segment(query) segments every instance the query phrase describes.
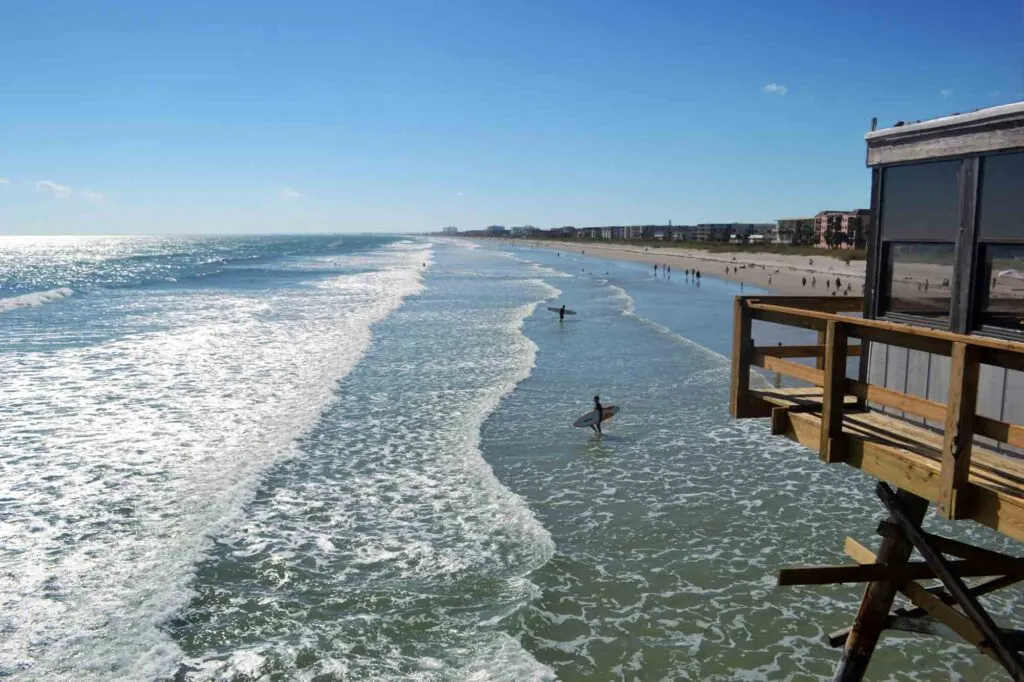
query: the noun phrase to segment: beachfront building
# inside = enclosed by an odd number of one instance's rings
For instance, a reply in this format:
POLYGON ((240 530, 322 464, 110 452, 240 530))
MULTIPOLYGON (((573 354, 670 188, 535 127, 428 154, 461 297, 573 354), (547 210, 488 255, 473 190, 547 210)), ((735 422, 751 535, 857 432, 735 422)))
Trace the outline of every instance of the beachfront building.
POLYGON ((815 217, 797 217, 793 218, 785 218, 777 220, 775 228, 771 233, 771 243, 778 245, 809 245, 818 243, 819 238, 816 232, 815 217))
POLYGON ((448 235, 453 235, 458 234, 459 231, 457 227, 451 226, 446 227, 442 228, 442 233, 448 235))
POLYGON ((701 242, 727 242, 733 233, 734 229, 734 224, 698 224, 694 231, 694 241, 701 242))
POLYGON ((508 236, 509 232, 504 226, 496 225, 491 225, 486 228, 486 232, 491 236, 508 236))
POLYGON ((644 226, 627 226, 623 228, 623 238, 629 240, 639 240, 643 238, 644 226))
MULTIPOLYGON (((976 546, 961 524, 946 524, 938 534, 922 529, 930 504, 948 521, 974 521, 1019 542, 1024 538, 1024 280, 1024 102, 869 132, 865 138, 872 185, 864 297, 843 296, 851 282, 837 277, 830 296, 806 297, 740 296, 735 301, 730 412, 737 418, 770 417, 772 433, 802 443, 827 463, 844 463, 879 481, 874 491, 887 517, 877 528, 877 551, 846 537, 847 565, 781 569, 778 585, 866 584, 853 627, 827 635, 826 642, 843 651, 834 680, 863 680, 876 645, 887 631, 963 639, 1006 670, 1012 680, 1024 680, 1019 610, 990 614, 977 597, 1024 581, 1024 561, 1004 552, 976 546), (789 385, 752 386, 752 366, 786 377, 789 385), (803 333, 808 337, 783 346, 775 340, 803 333), (898 594, 911 605, 891 612, 898 594)), ((842 230, 842 221, 825 222, 825 229, 842 230)))
POLYGON ((818 237, 817 244, 820 248, 860 249, 865 247, 871 224, 871 212, 867 209, 858 209, 851 211, 840 211, 828 210, 819 212, 815 217, 815 233, 818 237))
POLYGON ((578 231, 574 226, 562 226, 564 227, 552 228, 549 232, 553 237, 564 238, 572 238, 576 236, 578 231))

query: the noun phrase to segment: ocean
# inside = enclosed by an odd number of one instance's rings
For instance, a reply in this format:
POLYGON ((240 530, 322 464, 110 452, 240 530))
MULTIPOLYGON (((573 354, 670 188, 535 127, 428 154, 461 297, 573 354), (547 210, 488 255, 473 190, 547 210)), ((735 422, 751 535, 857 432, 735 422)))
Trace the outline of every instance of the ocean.
MULTIPOLYGON (((654 277, 648 266, 553 251, 417 237, 348 236, 0 238, 0 677, 21 680, 829 680, 839 654, 821 643, 822 635, 850 624, 861 593, 857 587, 774 587, 774 571, 784 566, 840 563, 847 533, 872 546, 881 510, 870 479, 847 467, 822 465, 811 452, 769 435, 765 422, 730 420, 727 411, 732 303, 739 286, 706 275, 699 286, 682 276, 654 277), (601 437, 570 426, 596 396, 623 409, 601 437), (562 322, 545 308, 564 304, 579 313, 562 322)), ((874 680, 998 680, 1003 674, 970 648, 944 639, 885 638, 869 669, 874 680)), ((927 527, 1001 549, 1010 543, 984 528, 948 525, 930 515, 927 527)), ((986 601, 996 615, 1020 620, 1020 592, 1008 591, 986 601)))

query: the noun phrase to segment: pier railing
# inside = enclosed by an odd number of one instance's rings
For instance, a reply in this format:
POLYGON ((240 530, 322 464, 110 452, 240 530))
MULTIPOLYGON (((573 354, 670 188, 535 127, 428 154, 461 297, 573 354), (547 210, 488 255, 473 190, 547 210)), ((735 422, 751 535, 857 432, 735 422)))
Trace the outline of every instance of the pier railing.
MULTIPOLYGON (((846 462, 851 438, 844 430, 844 415, 866 411, 868 404, 890 408, 942 424, 941 473, 936 492, 933 480, 925 484, 904 479, 916 474, 891 465, 882 478, 904 488, 927 488, 938 493, 934 499, 947 519, 967 518, 972 494, 971 465, 974 436, 983 436, 1006 445, 1024 448, 1024 427, 976 414, 979 371, 981 364, 1024 371, 1024 344, 985 337, 969 336, 893 322, 841 315, 861 311, 863 302, 861 298, 813 297, 751 297, 736 298, 734 312, 730 409, 733 417, 772 417, 773 432, 782 433, 782 422, 795 407, 781 407, 766 398, 765 391, 751 390, 751 367, 758 367, 821 388, 800 407, 820 415, 819 457, 826 462, 846 462), (871 342, 951 357, 947 399, 944 403, 867 382, 866 351, 871 342), (752 323, 756 321, 817 331, 817 343, 806 345, 756 346, 752 336, 752 323), (860 357, 862 369, 857 379, 847 378, 847 362, 850 357, 860 357), (815 367, 792 361, 799 358, 815 358, 815 367)), ((883 463, 877 464, 876 473, 886 469, 883 463)))

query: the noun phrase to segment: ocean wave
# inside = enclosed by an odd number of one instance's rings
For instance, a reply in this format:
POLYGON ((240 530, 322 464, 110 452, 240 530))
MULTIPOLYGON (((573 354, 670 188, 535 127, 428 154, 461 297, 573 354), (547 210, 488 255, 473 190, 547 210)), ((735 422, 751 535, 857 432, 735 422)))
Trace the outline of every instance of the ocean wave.
POLYGON ((43 291, 30 293, 12 297, 4 298, 0 298, 0 313, 9 312, 18 308, 31 307, 37 307, 49 303, 55 302, 71 296, 75 293, 71 288, 65 287, 61 287, 43 291))

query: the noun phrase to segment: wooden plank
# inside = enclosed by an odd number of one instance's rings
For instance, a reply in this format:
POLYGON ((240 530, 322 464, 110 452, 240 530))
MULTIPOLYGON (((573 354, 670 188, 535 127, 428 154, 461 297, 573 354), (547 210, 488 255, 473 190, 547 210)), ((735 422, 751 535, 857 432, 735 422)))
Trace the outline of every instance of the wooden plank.
MULTIPOLYGON (((825 349, 823 345, 793 345, 783 346, 755 346, 752 355, 755 364, 759 364, 765 357, 770 356, 780 358, 800 358, 821 357, 825 356, 825 349)), ((848 345, 848 355, 852 357, 861 355, 861 346, 857 344, 848 345)))
POLYGON ((1020 447, 1024 448, 1024 427, 1014 424, 1010 424, 1006 422, 975 415, 974 431, 976 434, 985 436, 1006 444, 1016 447, 1020 447))
POLYGON ((909 582, 900 586, 899 591, 907 597, 911 602, 948 627, 961 638, 983 650, 987 654, 992 655, 991 650, 983 646, 985 635, 969 618, 954 609, 916 582, 909 582))
POLYGON ((844 543, 844 551, 848 556, 859 564, 863 565, 876 563, 876 556, 873 551, 861 544, 851 537, 846 537, 844 543))
MULTIPOLYGON (((975 596, 981 596, 1019 582, 1020 578, 1003 576, 984 581, 970 588, 970 593, 975 596)), ((826 643, 832 647, 843 646, 852 628, 847 627, 828 634, 825 639, 826 643)), ((898 609, 894 612, 894 616, 918 619, 927 615, 927 611, 918 607, 910 610, 904 609, 898 609)), ((935 596, 946 605, 954 602, 953 598, 944 592, 935 596)))
POLYGON ((945 419, 946 405, 916 396, 891 390, 881 386, 870 384, 864 384, 858 381, 846 380, 846 391, 864 400, 930 419, 945 419))
POLYGON ((770 371, 775 371, 790 377, 809 382, 817 386, 821 386, 824 382, 824 375, 823 371, 797 363, 768 356, 764 358, 764 362, 758 365, 770 371))
POLYGON ((770 430, 773 435, 785 435, 789 428, 789 420, 788 413, 790 408, 784 407, 773 407, 771 411, 770 424, 770 430))
POLYGON ((963 610, 965 615, 981 630, 985 639, 1003 665, 1015 680, 1024 681, 1024 663, 1016 652, 1003 638, 1002 633, 988 614, 971 594, 954 567, 954 562, 948 562, 927 540, 920 531, 920 520, 911 514, 888 485, 880 482, 875 489, 879 497, 889 510, 892 520, 899 525, 905 536, 919 552, 963 610))
POLYGON ((826 350, 824 370, 822 419, 819 457, 824 461, 830 463, 839 462, 844 459, 843 414, 846 381, 847 347, 846 327, 837 320, 829 320, 826 332, 826 350))
POLYGON ((1024 147, 1024 128, 1013 128, 982 130, 975 132, 940 135, 935 135, 907 141, 881 141, 873 147, 869 141, 868 154, 868 166, 874 166, 957 157, 972 154, 980 154, 1024 147))
POLYGON ((864 299, 860 296, 851 297, 825 296, 764 296, 760 297, 747 297, 753 304, 764 303, 801 309, 833 313, 844 312, 862 312, 864 299))
MULTIPOLYGON (((950 629, 950 631, 976 646, 986 654, 994 657, 993 652, 983 645, 985 639, 983 633, 965 616, 951 607, 944 601, 916 582, 909 582, 899 586, 899 591, 914 603, 922 613, 927 613, 950 629)), ((876 562, 875 553, 848 536, 845 540, 845 553, 860 564, 871 564, 876 562)), ((902 537, 902 533, 897 525, 882 520, 881 524, 888 532, 883 536, 893 538, 902 537)), ((913 622, 926 620, 918 617, 904 619, 913 622)), ((901 629, 890 623, 887 629, 901 629)), ((934 632, 911 630, 928 634, 938 634, 934 632)), ((969 546, 971 550, 976 549, 969 546)))
POLYGON ((947 400, 942 458, 942 470, 943 486, 938 502, 939 508, 948 519, 958 519, 967 517, 970 492, 969 476, 979 370, 978 353, 965 342, 955 342, 952 347, 950 382, 947 400))
POLYGON ((732 357, 730 392, 730 415, 735 418, 743 418, 748 416, 751 351, 753 345, 751 337, 751 317, 745 301, 742 297, 737 297, 734 302, 732 357))
MULTIPOLYGON (((918 561, 897 565, 889 565, 881 563, 855 565, 787 568, 779 570, 777 586, 838 584, 849 583, 887 581, 899 584, 912 580, 935 579, 936 575, 932 566, 925 562, 918 561)), ((1024 577, 1024 560, 1009 559, 997 562, 991 561, 959 560, 949 562, 948 566, 954 575, 965 577, 1008 575, 1024 577)))
MULTIPOLYGON (((870 659, 889 617, 889 613, 896 594, 897 583, 882 580, 869 583, 865 590, 851 631, 846 640, 842 657, 834 677, 834 682, 852 682, 862 680, 867 669, 870 659)), ((877 560, 887 567, 905 566, 913 547, 905 538, 883 538, 877 560)), ((927 501, 901 489, 899 495, 913 521, 920 525, 928 506, 927 501)))
POLYGON ((908 333, 907 330, 918 329, 909 325, 901 325, 894 323, 885 323, 892 326, 880 328, 872 326, 856 325, 850 330, 850 336, 864 341, 881 343, 897 347, 915 350, 941 355, 949 355, 951 342, 941 338, 935 338, 930 335, 908 333))
MULTIPOLYGON (((972 545, 953 539, 921 531, 921 535, 934 547, 941 552, 965 559, 977 561, 990 561, 997 562, 1018 559, 1015 557, 972 545)), ((897 525, 887 521, 881 521, 877 529, 878 534, 884 537, 891 537, 901 536, 902 532, 897 525)))
POLYGON ((824 330, 829 313, 816 313, 812 311, 805 311, 788 308, 776 308, 772 306, 761 306, 757 307, 751 306, 751 315, 753 319, 776 324, 814 330, 824 330), (825 316, 825 319, 819 319, 817 315, 825 316), (815 315, 808 318, 808 314, 815 315))

